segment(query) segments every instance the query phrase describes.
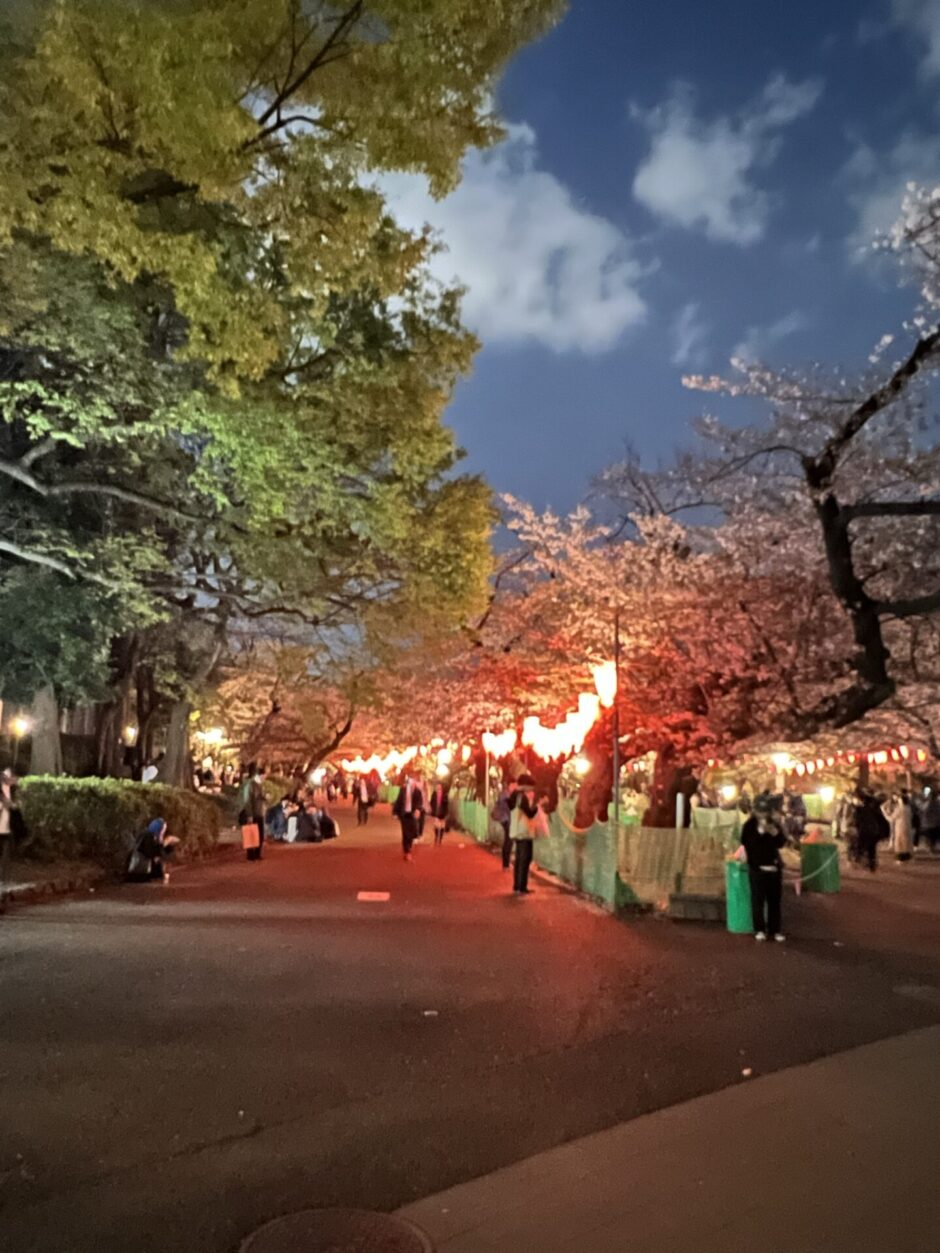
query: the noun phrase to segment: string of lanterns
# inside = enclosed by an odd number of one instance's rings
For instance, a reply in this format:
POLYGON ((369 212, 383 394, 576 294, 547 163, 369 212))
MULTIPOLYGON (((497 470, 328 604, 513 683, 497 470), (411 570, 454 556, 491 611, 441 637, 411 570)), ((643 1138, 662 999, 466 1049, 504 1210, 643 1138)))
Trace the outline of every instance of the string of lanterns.
MULTIPOLYGON (((789 753, 775 753, 771 755, 771 761, 777 770, 784 773, 795 773, 799 776, 811 775, 840 766, 853 766, 866 761, 870 766, 913 765, 922 765, 929 760, 929 753, 921 748, 916 749, 904 744, 887 748, 867 751, 842 751, 797 762, 789 753)), ((724 764, 714 759, 709 759, 706 764, 711 768, 724 764)))

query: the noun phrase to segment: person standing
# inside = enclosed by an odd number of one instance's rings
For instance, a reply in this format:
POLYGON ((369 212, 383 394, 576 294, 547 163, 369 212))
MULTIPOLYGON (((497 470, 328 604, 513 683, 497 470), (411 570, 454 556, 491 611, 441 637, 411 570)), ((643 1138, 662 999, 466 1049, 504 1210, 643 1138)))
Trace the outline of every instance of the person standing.
POLYGON ((11 769, 6 768, 0 777, 0 913, 4 913, 7 885, 10 880, 10 867, 14 839, 23 836, 23 820, 20 810, 16 777, 11 769))
POLYGON ((862 796, 862 802, 857 812, 858 854, 859 862, 866 865, 873 874, 877 869, 877 845, 882 840, 886 840, 890 833, 890 828, 877 797, 866 791, 862 796))
POLYGON ((442 845, 449 818, 449 788, 441 779, 435 786, 431 794, 430 805, 430 812, 434 821, 435 835, 435 846, 442 845))
POLYGON ((530 894, 531 890, 527 885, 533 854, 535 836, 547 833, 547 823, 536 796, 534 777, 528 774, 522 774, 517 781, 518 787, 512 808, 511 834, 515 847, 514 878, 513 891, 519 894, 530 894))
POLYGON ((783 830, 770 809, 761 807, 743 825, 741 838, 747 861, 751 895, 753 927, 756 941, 763 942, 770 936, 779 943, 786 940, 781 928, 782 874, 782 861, 780 851, 787 840, 783 830))
POLYGON ((884 805, 883 812, 890 825, 890 837, 889 848, 899 862, 910 860, 913 852, 913 817, 909 794, 905 792, 894 794, 884 805))
POLYGON ((368 782, 364 775, 359 777, 355 785, 355 790, 357 809, 357 826, 362 826, 368 823, 370 804, 370 792, 368 782))
POLYGON ((510 869, 513 843, 510 832, 512 813, 517 786, 516 780, 511 780, 508 784, 503 786, 493 807, 491 814, 492 819, 502 827, 503 832, 502 855, 502 865, 504 870, 510 869))
POLYGON ((239 793, 239 822, 242 827, 256 825, 258 830, 258 846, 246 848, 247 860, 261 860, 264 838, 265 801, 263 787, 264 769, 252 762, 248 768, 239 793))
POLYGON ((931 787, 924 802, 921 815, 921 829, 920 834, 929 844, 932 852, 936 852, 940 842, 940 797, 935 788, 931 787))
POLYGON ((393 814, 401 824, 403 854, 406 861, 413 861, 412 847, 418 835, 421 816, 424 811, 424 797, 419 781, 415 776, 408 774, 404 779, 393 807, 393 814))

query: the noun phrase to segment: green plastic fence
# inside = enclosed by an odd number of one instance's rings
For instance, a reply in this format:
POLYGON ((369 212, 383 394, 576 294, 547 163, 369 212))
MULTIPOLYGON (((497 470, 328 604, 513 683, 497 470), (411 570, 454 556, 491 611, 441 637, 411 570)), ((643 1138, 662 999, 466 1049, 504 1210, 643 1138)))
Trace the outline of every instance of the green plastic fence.
MULTIPOLYGON (((685 893, 722 898, 725 892, 725 858, 738 845, 738 823, 732 822, 691 830, 641 828, 633 818, 621 823, 616 834, 611 823, 596 823, 584 832, 571 830, 574 802, 563 799, 557 812, 549 815, 549 836, 535 841, 534 858, 537 865, 612 909, 634 904, 665 910, 673 893, 685 893)), ((460 792, 452 798, 452 812, 462 829, 480 843, 501 842, 503 833, 497 824, 490 822, 483 803, 460 792)))

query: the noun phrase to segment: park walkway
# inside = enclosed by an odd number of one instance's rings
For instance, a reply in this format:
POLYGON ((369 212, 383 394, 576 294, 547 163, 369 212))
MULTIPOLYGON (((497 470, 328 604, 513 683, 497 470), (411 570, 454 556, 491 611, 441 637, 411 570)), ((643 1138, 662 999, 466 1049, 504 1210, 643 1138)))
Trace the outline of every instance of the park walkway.
POLYGON ((520 1249, 545 1253, 688 1253, 857 1253, 861 1248, 894 1253, 919 1253, 936 1246, 940 1220, 940 1195, 937 1188, 937 1129, 940 1124, 940 1026, 877 1043, 713 1093, 568 1144, 405 1208, 399 1214, 428 1233, 438 1253, 509 1253, 520 1249))
POLYGON ((454 832, 442 849, 421 845, 412 864, 402 860, 395 824, 382 806, 362 833, 344 811, 340 840, 319 846, 271 847, 259 864, 231 855, 176 872, 169 885, 117 886, 49 905, 14 907, 0 926, 0 1248, 12 1253, 232 1253, 246 1233, 279 1214, 312 1206, 340 1205, 390 1211, 666 1107, 743 1083, 742 1069, 764 1076, 837 1052, 940 1022, 931 987, 940 985, 940 946, 929 944, 934 915, 897 909, 887 878, 876 908, 861 894, 802 905, 791 944, 769 948, 712 928, 614 919, 570 894, 540 884, 532 898, 514 897, 498 860, 454 832), (359 893, 388 893, 387 901, 362 901, 359 893))

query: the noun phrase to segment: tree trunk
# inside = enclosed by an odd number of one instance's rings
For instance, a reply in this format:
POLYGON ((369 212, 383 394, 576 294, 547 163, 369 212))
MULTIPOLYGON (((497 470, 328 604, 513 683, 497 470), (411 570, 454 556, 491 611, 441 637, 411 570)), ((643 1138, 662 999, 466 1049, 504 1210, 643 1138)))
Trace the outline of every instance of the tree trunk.
POLYGON ((166 734, 166 746, 164 758, 159 767, 158 780, 163 783, 188 790, 193 790, 193 775, 194 771, 189 739, 189 729, 191 706, 189 700, 179 700, 171 707, 169 723, 166 734))
POLYGON ((125 753, 124 730, 134 715, 133 689, 139 649, 138 639, 135 635, 114 641, 112 648, 112 664, 115 681, 114 696, 104 708, 99 726, 98 749, 98 770, 105 777, 123 777, 125 773, 125 753))
POLYGON ((554 812, 558 805, 558 780, 562 767, 562 762, 545 762, 533 755, 528 772, 535 779, 536 787, 536 794, 538 798, 547 797, 549 811, 554 812))
POLYGON ((657 751, 651 790, 651 803, 646 815, 645 824, 655 828, 676 828, 676 798, 681 794, 688 798, 694 790, 695 781, 691 768, 678 761, 674 744, 666 743, 657 751))
POLYGON ((51 685, 46 685, 35 694, 32 706, 32 720, 30 774, 35 775, 60 776, 63 772, 63 767, 59 720, 60 715, 55 691, 51 685))
POLYGON ((136 669, 136 692, 138 739, 138 756, 141 763, 154 760, 154 737, 157 700, 154 684, 153 668, 149 665, 141 664, 136 669))
POLYGON ((591 762, 591 768, 581 782, 577 798, 574 820, 574 825, 581 830, 589 828, 595 821, 606 822, 613 788, 612 731, 611 718, 609 716, 600 720, 588 735, 581 753, 591 762))

